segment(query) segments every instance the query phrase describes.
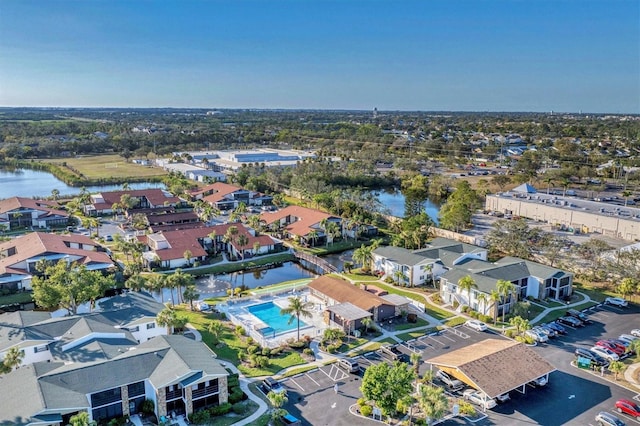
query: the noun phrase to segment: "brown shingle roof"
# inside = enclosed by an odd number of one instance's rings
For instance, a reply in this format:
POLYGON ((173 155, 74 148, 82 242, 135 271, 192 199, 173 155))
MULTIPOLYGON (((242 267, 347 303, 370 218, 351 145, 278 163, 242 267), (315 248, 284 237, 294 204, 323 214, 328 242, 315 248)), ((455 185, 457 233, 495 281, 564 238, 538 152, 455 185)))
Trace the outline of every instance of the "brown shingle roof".
POLYGON ((524 344, 509 340, 497 339, 486 339, 482 341, 428 360, 428 363, 457 370, 457 375, 463 375, 477 388, 492 398, 507 392, 556 370, 550 363, 524 344))
POLYGON ((367 311, 371 309, 388 303, 379 297, 361 289, 350 283, 342 279, 336 278, 330 276, 324 275, 313 280, 308 287, 324 294, 340 303, 348 302, 358 307, 367 311))
POLYGON ((17 197, 13 197, 4 200, 0 200, 0 214, 19 209, 24 208, 32 209, 42 211, 48 214, 53 214, 67 217, 70 215, 66 212, 61 210, 59 205, 56 201, 42 200, 38 200, 27 198, 17 197))
POLYGON ((76 243, 88 246, 97 247, 97 243, 85 236, 79 235, 61 235, 38 232, 33 232, 22 237, 0 244, 0 252, 8 249, 12 247, 16 247, 16 254, 7 257, 0 260, 0 273, 5 273, 11 270, 16 270, 13 266, 27 259, 46 254, 67 254, 80 257, 79 262, 84 264, 95 263, 103 263, 114 264, 106 253, 101 252, 68 247, 66 243, 76 243))
POLYGON ((291 223, 286 228, 289 233, 299 236, 304 236, 313 230, 313 226, 319 224, 322 220, 334 217, 329 214, 318 210, 297 206, 289 206, 275 212, 265 212, 260 215, 260 220, 265 222, 268 225, 277 221, 281 220, 290 216, 290 218, 286 221, 291 223))

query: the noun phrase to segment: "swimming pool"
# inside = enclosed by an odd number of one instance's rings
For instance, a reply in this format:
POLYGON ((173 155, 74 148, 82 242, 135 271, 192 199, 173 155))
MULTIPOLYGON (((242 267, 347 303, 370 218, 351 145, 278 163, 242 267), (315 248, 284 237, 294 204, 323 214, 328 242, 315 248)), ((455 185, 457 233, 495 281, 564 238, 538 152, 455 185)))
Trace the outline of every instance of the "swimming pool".
MULTIPOLYGON (((264 303, 247 307, 248 311, 262 322, 267 325, 267 327, 259 330, 263 335, 273 334, 277 334, 297 329, 297 319, 295 319, 289 324, 290 315, 281 315, 280 312, 281 308, 272 302, 264 303)), ((301 318, 300 323, 301 328, 308 326, 301 318)))

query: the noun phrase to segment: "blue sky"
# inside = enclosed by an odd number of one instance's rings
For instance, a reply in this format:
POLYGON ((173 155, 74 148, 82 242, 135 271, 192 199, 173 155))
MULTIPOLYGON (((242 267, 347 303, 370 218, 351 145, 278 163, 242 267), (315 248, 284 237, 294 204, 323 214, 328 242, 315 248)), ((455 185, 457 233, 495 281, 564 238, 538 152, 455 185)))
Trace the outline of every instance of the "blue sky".
POLYGON ((640 3, 636 0, 404 0, 321 1, 317 0, 199 0, 120 1, 116 0, 0 0, 0 106, 70 106, 256 108, 292 108, 485 111, 566 111, 640 113, 640 3))

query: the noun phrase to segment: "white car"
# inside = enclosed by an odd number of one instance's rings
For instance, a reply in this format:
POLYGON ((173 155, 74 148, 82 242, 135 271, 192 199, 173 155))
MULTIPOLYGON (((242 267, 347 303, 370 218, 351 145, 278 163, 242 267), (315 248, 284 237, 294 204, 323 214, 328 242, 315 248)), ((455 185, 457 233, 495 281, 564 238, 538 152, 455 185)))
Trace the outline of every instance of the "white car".
POLYGON ((537 342, 543 343, 548 342, 549 339, 547 335, 540 331, 532 329, 525 331, 525 335, 526 335, 532 338, 537 342))
POLYGON ((632 335, 640 338, 640 329, 635 329, 631 330, 630 334, 632 335))
POLYGON ((619 307, 627 307, 628 303, 625 299, 616 297, 607 297, 604 302, 604 304, 607 304, 619 307))
POLYGON ((602 357, 611 361, 617 361, 619 360, 619 356, 614 352, 609 349, 599 346, 595 346, 589 349, 589 350, 593 352, 602 357))
POLYGON ((539 387, 544 386, 547 384, 547 378, 544 376, 543 376, 529 382, 530 385, 539 387))
POLYGON ((484 409, 490 409, 496 407, 497 404, 495 400, 491 398, 483 398, 483 393, 474 389, 466 389, 463 393, 463 398, 470 401, 472 403, 478 405, 484 409))
POLYGON ((469 320, 465 322, 466 326, 480 332, 485 331, 489 328, 488 327, 485 323, 478 320, 469 320))
POLYGON ((497 402, 502 403, 504 403, 510 400, 510 396, 508 392, 507 392, 496 397, 497 402))

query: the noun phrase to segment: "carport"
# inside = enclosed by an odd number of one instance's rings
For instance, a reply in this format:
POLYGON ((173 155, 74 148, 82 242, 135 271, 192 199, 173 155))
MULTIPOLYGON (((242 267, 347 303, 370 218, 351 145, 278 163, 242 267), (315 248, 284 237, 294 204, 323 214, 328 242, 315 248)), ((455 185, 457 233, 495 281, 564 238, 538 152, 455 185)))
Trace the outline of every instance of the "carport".
POLYGON ((548 375, 556 370, 550 363, 524 344, 515 341, 503 339, 485 339, 485 340, 425 361, 480 391, 488 398, 493 398, 513 390, 525 393, 527 384, 544 376, 548 382, 548 375))

